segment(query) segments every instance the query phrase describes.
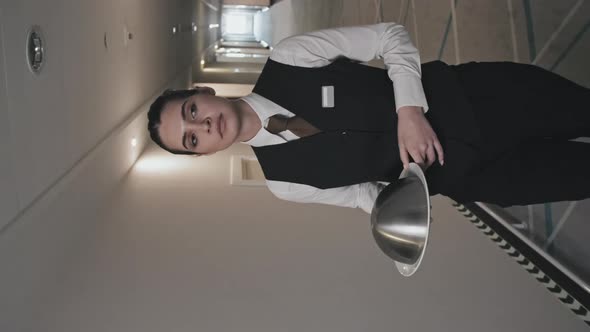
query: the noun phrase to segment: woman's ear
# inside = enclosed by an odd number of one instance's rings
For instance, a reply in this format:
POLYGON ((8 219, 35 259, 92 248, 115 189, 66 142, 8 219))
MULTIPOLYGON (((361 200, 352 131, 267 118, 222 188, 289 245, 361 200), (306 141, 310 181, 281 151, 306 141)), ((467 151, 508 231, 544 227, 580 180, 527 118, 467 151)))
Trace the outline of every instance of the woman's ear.
POLYGON ((194 89, 198 91, 198 93, 202 93, 206 94, 215 95, 216 93, 216 92, 213 88, 205 86, 201 87, 196 86, 194 89))

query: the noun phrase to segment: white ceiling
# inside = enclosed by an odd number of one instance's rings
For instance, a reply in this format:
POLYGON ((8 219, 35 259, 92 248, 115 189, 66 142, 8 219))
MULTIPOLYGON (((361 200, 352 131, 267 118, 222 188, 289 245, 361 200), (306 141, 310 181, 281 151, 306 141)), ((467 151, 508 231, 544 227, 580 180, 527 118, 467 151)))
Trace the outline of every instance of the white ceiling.
POLYGON ((0 225, 5 224, 44 192, 72 168, 112 131, 181 71, 189 67, 195 54, 196 36, 190 28, 192 22, 196 22, 198 0, 103 0, 99 1, 51 0, 0 0, 0 143, 0 225), (40 25, 45 41, 46 62, 40 74, 33 74, 27 66, 25 53, 27 33, 32 25, 40 25), (125 28, 134 35, 131 40, 125 40, 125 28), (183 24, 176 34, 172 34, 172 26, 183 24))

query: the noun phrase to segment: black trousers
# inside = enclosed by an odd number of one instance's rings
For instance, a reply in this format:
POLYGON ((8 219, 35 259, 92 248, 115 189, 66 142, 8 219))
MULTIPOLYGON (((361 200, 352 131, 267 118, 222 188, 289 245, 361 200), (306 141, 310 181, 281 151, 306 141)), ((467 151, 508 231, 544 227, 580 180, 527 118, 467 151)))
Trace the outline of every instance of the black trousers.
MULTIPOLYGON (((509 62, 470 62, 452 66, 458 74, 463 88, 472 106, 481 131, 483 143, 480 163, 476 170, 452 181, 453 185, 444 186, 429 194, 442 194, 462 203, 478 201, 492 203, 503 207, 551 202, 580 200, 590 198, 590 143, 570 141, 580 137, 590 137, 590 89, 581 86, 559 75, 534 65, 509 62)), ((426 171, 427 175, 445 168, 436 162, 426 171)))

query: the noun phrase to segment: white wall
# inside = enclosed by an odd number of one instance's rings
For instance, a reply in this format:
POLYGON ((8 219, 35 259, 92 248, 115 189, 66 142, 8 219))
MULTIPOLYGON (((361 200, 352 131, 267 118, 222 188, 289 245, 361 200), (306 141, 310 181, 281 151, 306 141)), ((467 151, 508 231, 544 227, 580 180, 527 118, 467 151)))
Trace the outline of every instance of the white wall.
POLYGON ((192 1, 84 1, 0 0, 0 156, 0 310, 0 331, 44 331, 52 329, 51 324, 35 318, 54 305, 51 293, 68 282, 63 279, 70 269, 69 262, 83 244, 83 236, 104 200, 119 183, 143 149, 147 140, 145 112, 155 94, 159 94, 164 87, 187 88, 192 80, 189 66, 192 60, 195 35, 185 32, 172 36, 171 26, 175 24, 190 22, 194 14, 192 1), (29 71, 24 58, 27 31, 33 24, 40 25, 45 39, 46 63, 38 76, 29 71), (134 34, 133 40, 124 41, 124 27, 134 34), (134 149, 130 143, 134 136, 139 143, 134 149), (106 33, 108 48, 103 42, 106 33))
POLYGON ((21 310, 13 309, 0 330, 16 330, 16 326, 33 331, 375 331, 388 330, 411 331, 584 331, 586 326, 491 241, 456 211, 445 197, 436 196, 433 203, 434 222, 429 247, 420 270, 412 278, 403 278, 375 244, 370 232, 368 215, 360 210, 311 204, 296 204, 276 199, 263 187, 230 187, 229 182, 229 159, 231 154, 248 153, 249 148, 241 146, 207 157, 171 156, 151 145, 103 209, 92 213, 95 217, 83 220, 57 215, 40 227, 20 223, 0 244, 0 259, 11 278, 2 283, 1 312, 6 313, 9 305, 21 304, 21 310), (22 259, 10 260, 16 250, 22 259), (67 234, 59 230, 71 229, 67 234))
POLYGON ((16 1, 0 0, 0 85, 0 142, 1 197, 0 230, 17 220, 21 213, 29 208, 102 141, 110 134, 112 129, 130 117, 144 102, 188 67, 193 59, 196 35, 189 30, 172 34, 172 27, 181 23, 189 26, 194 19, 193 0, 118 1, 26 0, 16 1), (28 33, 32 25, 38 25, 44 38, 45 63, 40 73, 34 74, 30 71, 25 58, 28 33), (134 35, 132 39, 127 38, 126 30, 134 35))
MULTIPOLYGON (((103 208, 133 165, 149 138, 145 129, 147 125, 146 113, 153 98, 151 98, 135 112, 136 116, 129 119, 125 122, 96 149, 75 167, 32 206, 19 215, 18 219, 0 235, 0 331, 45 331, 52 330, 51 323, 41 319, 38 315, 43 315, 51 310, 60 310, 56 293, 73 286, 76 282, 66 279, 74 267, 73 261, 88 245, 86 237, 97 225, 102 209, 111 209, 108 204, 103 208), (132 147, 130 143, 133 136, 139 141, 136 147, 132 147)), ((189 68, 166 86, 178 89, 188 87, 191 81, 191 71, 189 68)))

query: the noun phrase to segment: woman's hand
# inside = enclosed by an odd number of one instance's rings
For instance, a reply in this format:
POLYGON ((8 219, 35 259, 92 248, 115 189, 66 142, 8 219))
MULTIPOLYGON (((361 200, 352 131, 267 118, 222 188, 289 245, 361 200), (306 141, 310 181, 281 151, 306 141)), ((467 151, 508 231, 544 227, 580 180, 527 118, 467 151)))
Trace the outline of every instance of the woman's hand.
POLYGON ((400 156, 405 170, 409 165, 409 153, 415 163, 419 164, 424 172, 436 160, 435 149, 438 155, 439 163, 444 165, 444 156, 442 147, 438 139, 436 134, 430 125, 424 114, 422 107, 414 106, 402 106, 398 112, 398 143, 400 152, 400 156))

